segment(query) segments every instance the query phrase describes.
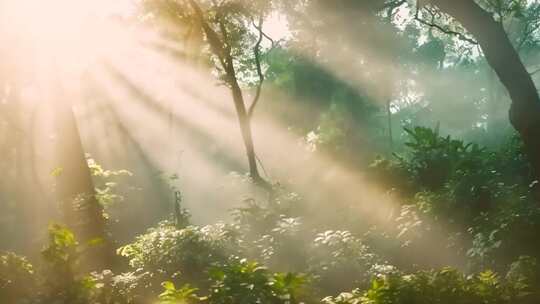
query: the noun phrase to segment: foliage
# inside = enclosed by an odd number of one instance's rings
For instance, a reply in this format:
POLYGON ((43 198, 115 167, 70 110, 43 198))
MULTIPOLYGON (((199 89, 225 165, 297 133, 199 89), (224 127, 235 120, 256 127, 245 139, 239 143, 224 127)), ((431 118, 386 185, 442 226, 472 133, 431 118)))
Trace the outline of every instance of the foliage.
POLYGON ((402 153, 396 153, 393 160, 379 158, 371 166, 380 178, 387 179, 387 183, 400 189, 402 193, 415 196, 413 200, 418 204, 421 210, 432 215, 436 218, 449 216, 452 221, 466 216, 469 223, 480 214, 497 208, 499 203, 515 200, 528 195, 527 189, 519 185, 527 181, 525 177, 527 169, 522 167, 523 159, 522 152, 516 145, 514 141, 497 151, 490 151, 472 143, 466 143, 462 140, 454 139, 449 136, 444 137, 439 135, 438 131, 423 127, 416 127, 412 129, 404 128, 411 138, 405 144, 407 149, 402 153), (401 183, 396 179, 402 179, 410 176, 411 182, 401 183), (395 179, 387 178, 395 173, 395 179), (514 179, 509 179, 510 174, 514 174, 514 179))
MULTIPOLYGON (((263 79, 276 91, 259 96, 266 101, 269 131, 287 129, 300 143, 306 143, 311 150, 294 159, 314 160, 314 170, 307 180, 300 179, 301 190, 316 203, 306 202, 297 193, 276 187, 267 200, 249 198, 233 210, 230 222, 196 226, 182 203, 182 189, 174 183, 178 175, 166 176, 170 189, 148 189, 159 193, 160 203, 174 202, 174 219, 162 221, 134 239, 114 238, 129 243, 116 250, 125 263, 107 265, 112 269, 97 269, 82 262, 103 239, 80 243, 72 230, 59 224, 51 224, 39 262, 8 252, 0 254, 0 303, 68 303, 72 304, 201 303, 215 304, 250 303, 313 303, 326 296, 353 290, 322 299, 325 304, 421 304, 436 303, 533 304, 540 299, 539 242, 540 210, 530 188, 539 182, 533 180, 523 144, 516 135, 506 140, 508 99, 487 61, 462 26, 430 4, 417 8, 421 1, 373 0, 240 1, 140 0, 135 5, 141 9, 135 20, 119 18, 113 22, 119 29, 128 23, 138 37, 140 25, 149 25, 160 34, 140 45, 171 54, 184 65, 198 68, 185 70, 187 76, 205 69, 233 90, 244 138, 256 121, 239 106, 249 94, 244 89, 259 89, 263 79), (353 222, 365 220, 355 213, 337 221, 335 215, 355 210, 356 197, 346 200, 344 209, 340 199, 353 192, 346 187, 325 193, 316 187, 334 177, 334 166, 339 179, 365 175, 386 190, 392 209, 370 229, 353 222), (285 16, 290 38, 277 42, 259 29, 277 14, 285 16), (382 154, 366 169, 365 162, 374 152, 382 154), (438 26, 421 27, 414 18, 421 18, 438 26), (417 126, 438 124, 435 129, 417 126)), ((23 164, 31 146, 21 134, 31 134, 26 109, 18 104, 42 88, 10 68, 0 86, 0 149, 4 158, 0 165, 5 178, 0 185, 0 231, 9 251, 16 241, 30 239, 27 213, 42 211, 26 193, 34 194, 41 173, 23 164), (19 88, 11 75, 28 80, 19 88)), ((506 31, 532 77, 537 74, 540 39, 540 3, 524 0, 500 1, 476 0, 506 31)), ((118 201, 140 199, 123 192, 122 177, 132 175, 128 170, 107 170, 87 155, 87 161, 98 202, 106 211, 118 201)), ((146 103, 139 110, 150 110, 158 123, 166 111, 171 127, 180 123, 200 148, 217 134, 174 114, 174 107, 164 106, 165 90, 154 97, 130 83, 146 103)), ((154 158, 146 159, 134 133, 119 121, 117 125, 135 149, 152 167, 154 158)), ((228 110, 210 103, 202 107, 214 114, 198 116, 230 119, 228 110)), ((172 81, 187 91, 186 99, 202 100, 204 86, 191 88, 172 81)), ((234 157, 224 167, 197 175, 196 182, 237 164, 234 157)), ((73 207, 87 210, 88 193, 77 196, 73 207)), ((199 150, 212 156, 221 141, 199 150)), ((116 120, 117 108, 98 107, 116 120)), ((296 172, 284 181, 288 187, 296 186, 296 172)), ((58 167, 51 174, 57 178, 68 171, 58 167)), ((163 219, 171 208, 156 211, 163 219)), ((152 57, 172 64, 160 54, 152 57)), ((374 195, 373 208, 381 211, 374 195)))
POLYGON ((5 303, 15 303, 16 301, 30 296, 36 292, 35 288, 37 283, 34 268, 25 257, 19 256, 11 252, 0 252, 0 302, 5 303))
POLYGON ((128 304, 139 303, 140 301, 151 297, 148 293, 151 289, 151 274, 141 270, 137 270, 133 272, 128 272, 115 275, 111 270, 104 270, 100 272, 92 272, 89 278, 92 284, 91 287, 91 300, 101 303, 112 304, 128 304))
POLYGON ((410 140, 404 144, 410 149, 410 153, 404 157, 398 156, 398 161, 411 176, 416 179, 417 184, 428 190, 439 190, 445 183, 453 178, 453 174, 463 174, 475 171, 480 168, 483 168, 485 156, 485 150, 474 144, 467 144, 460 140, 453 139, 449 136, 443 137, 439 135, 438 130, 420 127, 416 127, 412 129, 405 128, 404 130, 410 135, 410 140))
POLYGON ((105 169, 92 158, 87 154, 87 163, 90 170, 92 176, 95 180, 95 184, 96 198, 101 205, 105 207, 110 207, 113 203, 121 201, 125 198, 123 195, 117 193, 116 189, 119 184, 114 180, 120 177, 130 177, 134 175, 128 170, 109 170, 105 169))
POLYGON ((180 303, 185 304, 197 303, 204 298, 198 297, 195 293, 197 290, 197 288, 193 288, 188 284, 184 285, 179 289, 177 289, 173 282, 167 281, 162 283, 164 290, 159 296, 159 304, 176 304, 180 303))
POLYGON ((334 293, 357 286, 360 286, 369 282, 371 275, 370 271, 375 264, 380 263, 378 257, 371 252, 368 246, 363 243, 359 238, 354 236, 350 231, 336 231, 330 230, 322 233, 318 233, 315 238, 310 253, 309 264, 310 273, 314 275, 319 289, 323 289, 327 293, 334 293))
POLYGON ((405 153, 390 161, 380 157, 372 170, 384 169, 388 177, 394 172, 406 172, 414 177, 407 187, 410 194, 386 230, 372 229, 366 234, 353 230, 326 230, 307 224, 301 198, 296 193, 281 191, 270 201, 244 200, 244 207, 233 210, 232 224, 217 223, 205 226, 183 225, 179 227, 172 221, 163 221, 118 250, 118 254, 127 258, 130 270, 116 274, 108 269, 89 273, 81 271, 80 258, 93 243, 80 244, 71 230, 59 224, 52 224, 49 229, 49 242, 42 252, 46 264, 40 275, 54 280, 36 280, 37 274, 25 259, 11 254, 3 255, 2 271, 7 273, 8 280, 3 280, 2 297, 9 299, 16 297, 35 298, 50 302, 130 304, 158 298, 160 303, 299 303, 350 290, 337 296, 324 298, 323 303, 533 303, 538 296, 539 271, 536 259, 522 255, 536 256, 538 248, 533 242, 540 220, 538 211, 526 196, 520 195, 524 188, 507 185, 503 174, 508 162, 520 163, 519 149, 514 146, 491 152, 460 140, 439 136, 436 131, 423 128, 408 131, 412 138, 405 153), (430 263, 421 260, 434 251, 428 247, 441 242, 441 258, 452 255, 466 260, 468 269, 477 271, 472 275, 450 268, 438 270, 424 270, 430 263), (473 203, 479 199, 474 190, 464 186, 476 184, 491 191, 492 208, 479 211, 473 203), (435 180, 439 176, 439 181, 429 184, 422 179, 435 180), (506 275, 499 275, 510 265, 506 275), (425 264, 406 265, 414 261, 425 264), (378 236, 380 243, 372 241, 378 236))
POLYGON ((529 255, 537 257, 538 247, 538 243, 534 241, 536 237, 534 231, 540 227, 540 212, 535 204, 522 198, 514 201, 501 208, 494 214, 486 214, 477 219, 474 226, 469 229, 469 233, 473 236, 472 246, 467 252, 471 265, 477 268, 489 267, 497 269, 502 262, 503 266, 522 255, 529 255))
POLYGON ((287 104, 281 104, 285 101, 277 99, 270 106, 273 112, 278 112, 286 124, 292 126, 304 136, 307 143, 312 151, 319 150, 326 152, 333 152, 352 159, 359 156, 354 150, 369 141, 372 145, 380 140, 381 120, 379 115, 380 109, 372 104, 373 100, 369 95, 352 87, 348 82, 329 72, 323 64, 298 55, 284 48, 273 50, 268 58, 267 83, 294 97, 297 103, 305 106, 306 110, 299 113, 290 110, 287 104))
POLYGON ((492 268, 499 271, 503 267, 521 255, 535 255, 536 245, 535 238, 530 232, 537 228, 540 223, 536 206, 531 198, 530 190, 525 186, 528 182, 528 170, 519 141, 512 139, 497 149, 491 150, 447 136, 440 136, 438 131, 422 127, 416 127, 411 129, 406 129, 410 139, 405 143, 405 149, 399 153, 395 153, 394 159, 378 158, 371 168, 372 172, 394 192, 403 197, 404 202, 394 220, 396 225, 392 233, 396 237, 384 240, 389 245, 397 240, 400 245, 393 250, 411 251, 411 257, 422 257, 422 254, 413 254, 414 250, 422 252, 434 242, 443 242, 445 250, 440 249, 440 255, 457 260, 468 259, 464 266, 477 270, 492 268))
POLYGON ((50 263, 56 266, 68 265, 73 264, 77 257, 77 250, 78 242, 76 241, 74 233, 66 227, 59 224, 54 223, 49 226, 49 243, 47 247, 43 249, 42 253, 44 258, 50 263))
POLYGON ((178 230, 172 222, 164 221, 159 223, 157 227, 149 229, 146 234, 138 236, 134 243, 126 245, 118 249, 119 254, 129 259, 130 266, 136 269, 141 268, 154 274, 171 278, 180 277, 190 278, 195 281, 201 281, 204 277, 204 272, 211 266, 225 261, 229 253, 230 248, 234 245, 234 238, 226 224, 218 224, 201 227, 191 226, 178 230))
POLYGON ((306 267, 306 252, 309 241, 305 234, 312 234, 306 231, 302 218, 298 216, 303 205, 302 200, 297 193, 287 191, 283 189, 276 188, 273 200, 269 202, 263 202, 251 199, 244 200, 243 206, 232 209, 233 223, 241 250, 244 256, 263 262, 268 266, 283 271, 304 271, 306 267))
MULTIPOLYGON (((487 270, 472 276, 467 276, 454 269, 445 268, 437 271, 423 271, 408 275, 396 273, 382 276, 374 279, 369 289, 362 291, 358 289, 348 293, 343 293, 335 297, 327 297, 322 301, 327 304, 365 304, 430 303, 457 303, 461 304, 474 303, 530 303, 535 298, 529 289, 532 282, 522 275, 512 274, 519 271, 512 269, 504 279, 492 271, 487 270)), ((512 266, 517 269, 520 266, 512 266)), ((524 259, 521 263, 528 260, 524 259)))
POLYGON ((82 275, 77 272, 80 265, 80 260, 85 248, 80 245, 72 231, 68 228, 59 224, 54 223, 49 226, 49 242, 45 248, 41 252, 46 264, 46 278, 45 287, 46 291, 44 296, 47 301, 56 301, 58 300, 76 304, 81 303, 86 303, 93 296, 94 280, 88 275, 82 275))
POLYGON ((208 298, 210 303, 215 304, 250 303, 300 303, 298 298, 301 287, 305 284, 305 278, 300 275, 280 273, 270 274, 266 268, 255 262, 250 262, 244 259, 233 258, 226 266, 214 268, 210 271, 210 277, 214 282, 211 288, 211 292, 208 298))

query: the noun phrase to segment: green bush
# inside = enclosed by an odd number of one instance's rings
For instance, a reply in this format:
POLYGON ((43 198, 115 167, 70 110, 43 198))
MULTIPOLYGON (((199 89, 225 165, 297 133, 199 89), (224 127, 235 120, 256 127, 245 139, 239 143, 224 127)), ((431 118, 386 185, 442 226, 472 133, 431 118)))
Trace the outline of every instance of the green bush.
POLYGON ((300 303, 299 297, 301 289, 305 282, 305 276, 297 275, 290 273, 271 273, 264 267, 255 262, 250 262, 244 259, 232 258, 228 264, 221 267, 215 267, 210 272, 210 277, 213 282, 208 300, 212 304, 241 304, 260 303, 291 304, 300 303))
POLYGON ((42 299, 45 303, 64 303, 83 304, 95 302, 99 292, 96 288, 96 280, 89 274, 81 273, 81 258, 91 246, 99 245, 100 240, 92 240, 85 244, 80 244, 77 240, 75 234, 68 228, 59 224, 54 223, 49 226, 48 235, 50 240, 41 253, 44 260, 45 260, 43 278, 44 285, 42 286, 44 291, 42 299))
POLYGON ((134 242, 118 249, 119 254, 129 259, 129 265, 135 269, 140 268, 151 273, 156 276, 161 276, 165 278, 179 278, 201 282, 205 280, 205 272, 211 266, 225 262, 228 256, 236 250, 234 235, 228 225, 222 224, 211 225, 202 227, 194 226, 189 226, 183 229, 177 229, 171 221, 160 222, 157 227, 149 229, 146 234, 138 236, 134 242))
POLYGON ((17 301, 28 297, 37 292, 36 287, 36 278, 33 266, 28 261, 25 257, 19 256, 11 252, 0 252, 0 303, 17 303, 17 301))
POLYGON ((368 284, 372 275, 371 271, 373 267, 381 262, 377 256, 371 252, 369 247, 363 243, 360 239, 348 231, 338 231, 331 230, 317 234, 309 251, 309 258, 308 265, 309 273, 315 277, 316 287, 326 293, 333 293, 349 289, 355 286, 360 286, 368 284))
POLYGON ((431 304, 435 303, 446 304, 476 304, 480 303, 489 304, 531 304, 538 299, 538 294, 533 288, 537 275, 531 275, 531 270, 527 271, 527 266, 536 263, 527 258, 522 258, 512 266, 507 275, 503 277, 489 270, 484 271, 476 275, 465 275, 452 268, 446 268, 436 271, 421 271, 408 275, 393 273, 376 277, 372 282, 371 287, 363 291, 359 289, 333 297, 324 298, 322 303, 329 304, 431 304))
POLYGON ((164 290, 159 296, 159 304, 192 304, 201 302, 205 299, 196 295, 197 288, 193 288, 188 284, 183 285, 181 288, 177 289, 174 283, 169 281, 166 281, 162 283, 164 290))
POLYGON ((524 195, 523 189, 517 189, 527 171, 523 154, 517 142, 513 140, 495 151, 490 151, 473 143, 467 143, 462 140, 440 136, 438 131, 423 127, 404 128, 409 139, 405 144, 405 150, 399 153, 395 153, 393 160, 379 157, 372 165, 374 173, 392 186, 396 187, 412 196, 419 192, 430 192, 439 193, 450 204, 446 208, 452 210, 475 215, 493 208, 494 202, 504 200, 513 194, 524 195))
POLYGON ((89 277, 91 292, 91 296, 90 297, 94 302, 102 304, 131 304, 145 302, 149 299, 153 298, 151 280, 152 278, 150 273, 142 271, 140 269, 133 272, 128 272, 115 275, 111 270, 104 270, 100 272, 92 272, 89 277))

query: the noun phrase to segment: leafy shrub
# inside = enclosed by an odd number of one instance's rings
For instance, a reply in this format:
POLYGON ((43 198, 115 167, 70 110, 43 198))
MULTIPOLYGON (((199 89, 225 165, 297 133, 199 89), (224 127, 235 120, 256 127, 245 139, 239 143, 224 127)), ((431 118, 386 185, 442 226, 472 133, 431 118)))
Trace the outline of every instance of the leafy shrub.
POLYGON ((252 199, 246 199, 243 207, 235 208, 232 212, 233 218, 240 231, 247 239, 254 240, 271 231, 275 226, 277 221, 279 221, 281 215, 285 213, 285 210, 281 210, 279 205, 268 206, 268 204, 264 204, 252 199))
POLYGON ((409 275, 394 273, 378 277, 373 280, 370 288, 364 291, 357 289, 351 292, 341 294, 335 297, 327 297, 322 301, 326 304, 398 304, 402 303, 429 304, 436 303, 447 304, 469 304, 484 303, 488 304, 495 303, 499 304, 535 303, 531 301, 536 298, 530 290, 530 280, 526 275, 518 274, 523 270, 518 270, 519 266, 514 266, 505 279, 493 272, 488 270, 472 276, 467 276, 454 269, 446 268, 436 271, 422 271, 409 275))
POLYGON ((423 251, 422 243, 429 245, 437 240, 430 240, 430 234, 438 239, 437 243, 443 243, 448 250, 453 252, 455 257, 448 257, 452 259, 470 257, 469 266, 477 270, 494 267, 498 270, 520 255, 532 255, 539 250, 532 232, 540 228, 540 218, 526 183, 527 168, 520 142, 514 139, 494 151, 490 151, 477 145, 448 137, 441 137, 437 130, 421 127, 405 129, 409 137, 404 150, 392 159, 378 158, 371 168, 391 187, 397 188, 404 199, 400 214, 395 218, 398 230, 395 235, 405 247, 423 251))
POLYGON ((244 259, 232 258, 228 264, 220 267, 213 268, 210 272, 210 278, 214 282, 211 288, 211 292, 208 298, 209 303, 215 304, 258 303, 292 304, 299 303, 299 293, 305 282, 305 278, 303 276, 290 273, 271 273, 264 267, 255 262, 250 262, 244 259))
POLYGON ((264 203, 250 199, 244 201, 244 206, 233 210, 234 225, 243 256, 263 262, 268 266, 277 271, 293 271, 304 272, 307 266, 306 253, 313 234, 306 227, 301 217, 295 215, 299 214, 298 210, 302 203, 300 197, 295 193, 285 191, 277 187, 274 198, 269 202, 264 203))
POLYGON ((49 226, 49 241, 41 253, 45 261, 45 288, 44 301, 47 303, 71 303, 75 304, 92 302, 94 295, 95 282, 91 276, 79 273, 80 261, 82 255, 89 247, 94 245, 92 241, 84 246, 79 244, 73 232, 66 227, 59 224, 54 223, 49 226))
POLYGON ((501 180, 502 174, 498 170, 497 154, 480 147, 476 144, 468 143, 448 136, 444 137, 439 135, 438 131, 423 127, 404 128, 410 139, 405 144, 405 149, 402 153, 394 154, 394 159, 378 158, 372 165, 373 171, 388 184, 399 189, 401 193, 412 197, 419 192, 430 193, 435 193, 440 196, 435 200, 441 203, 434 207, 442 210, 434 210, 433 215, 447 216, 454 220, 469 215, 476 216, 482 212, 488 211, 493 205, 494 199, 504 196, 508 189, 501 180))
POLYGON ((28 261, 25 257, 19 256, 11 252, 0 253, 0 303, 17 303, 17 301, 28 297, 36 292, 35 288, 37 284, 33 266, 28 261))
POLYGON ((245 242, 243 247, 247 247, 243 251, 249 257, 258 259, 273 269, 281 271, 305 271, 307 266, 307 261, 306 257, 309 245, 308 238, 304 236, 306 233, 300 218, 295 218, 282 216, 275 224, 274 228, 265 234, 259 236, 259 238, 251 242, 245 242))
POLYGON ((151 292, 151 274, 140 270, 115 275, 111 270, 104 270, 100 272, 92 272, 89 277, 92 291, 91 297, 95 302, 103 304, 129 304, 145 302, 146 299, 152 298, 151 292))
POLYGON ((359 286, 366 285, 369 281, 372 274, 370 271, 374 265, 379 264, 379 260, 361 240, 348 231, 338 231, 330 230, 318 234, 314 240, 313 245, 310 251, 309 266, 309 273, 315 276, 317 287, 327 293, 338 292, 352 288, 354 286, 359 286))
POLYGON ((61 270, 60 273, 74 273, 72 268, 78 261, 79 253, 78 248, 79 244, 75 237, 74 233, 66 227, 59 224, 51 224, 49 227, 49 243, 42 251, 42 257, 57 270, 61 270))
POLYGON ((453 139, 449 136, 443 137, 439 135, 438 131, 423 127, 416 127, 411 129, 404 128, 405 132, 409 135, 410 140, 404 144, 408 147, 408 153, 403 156, 396 155, 399 162, 416 181, 416 183, 428 190, 438 190, 456 174, 467 173, 477 171, 477 169, 486 169, 483 166, 486 153, 485 149, 481 148, 477 144, 467 143, 467 144, 460 140, 453 139))
POLYGON ((537 259, 527 256, 521 256, 518 260, 511 264, 509 270, 506 275, 505 279, 511 284, 510 288, 515 291, 517 291, 519 296, 531 303, 534 303, 540 296, 540 290, 537 289, 540 285, 540 269, 537 259))
POLYGON ((243 201, 243 206, 233 209, 232 214, 235 223, 238 227, 241 234, 253 241, 263 235, 268 234, 276 227, 283 218, 297 218, 300 209, 302 205, 302 201, 298 193, 290 192, 277 186, 274 189, 273 198, 268 202, 262 202, 252 199, 247 199, 243 201))
POLYGON ((202 300, 205 298, 198 297, 195 292, 199 289, 193 288, 188 284, 182 286, 181 288, 177 289, 173 282, 167 281, 162 283, 164 290, 159 296, 159 304, 189 304, 198 303, 202 300))
POLYGON ((473 238, 472 246, 467 252, 472 266, 478 269, 489 267, 499 269, 500 265, 506 265, 520 256, 525 255, 538 257, 540 246, 536 240, 538 235, 534 232, 540 230, 540 211, 534 202, 521 199, 515 201, 509 202, 506 206, 502 206, 496 214, 486 214, 479 217, 469 231, 473 238))
MULTIPOLYGON (((476 208, 475 211, 485 211, 489 208, 489 204, 493 199, 505 196, 519 180, 508 180, 509 173, 517 173, 524 174, 523 161, 523 156, 514 140, 507 145, 496 151, 490 151, 473 143, 467 143, 461 140, 440 136, 438 131, 423 127, 404 128, 410 139, 405 144, 404 152, 394 154, 394 159, 387 159, 379 157, 373 164, 374 171, 387 178, 393 174, 400 179, 409 179, 413 180, 413 185, 409 185, 409 194, 414 194, 421 191, 446 193, 453 201, 459 203, 459 207, 476 208)), ((407 188, 402 184, 397 183, 398 188, 407 188)))
POLYGON ((177 229, 171 221, 160 222, 157 227, 149 229, 146 234, 138 236, 134 242, 118 249, 119 254, 129 259, 129 265, 136 269, 141 268, 155 275, 161 275, 168 278, 183 278, 201 282, 204 278, 204 273, 210 266, 224 262, 232 251, 236 249, 232 231, 226 224, 218 224, 201 227, 195 226, 189 226, 183 229, 177 229))
POLYGON ((117 192, 118 183, 113 179, 125 176, 129 177, 134 175, 130 171, 124 170, 109 170, 105 169, 94 160, 90 155, 86 155, 88 167, 94 179, 96 195, 96 198, 101 205, 106 208, 110 207, 114 203, 124 200, 124 196, 118 193, 117 192))

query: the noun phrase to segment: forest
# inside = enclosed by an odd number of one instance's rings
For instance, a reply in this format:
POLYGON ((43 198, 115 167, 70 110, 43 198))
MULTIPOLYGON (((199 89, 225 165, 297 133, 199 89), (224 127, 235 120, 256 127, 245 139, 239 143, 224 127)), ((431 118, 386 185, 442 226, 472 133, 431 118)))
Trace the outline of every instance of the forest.
POLYGON ((540 0, 25 0, 0 0, 0 304, 540 304, 540 176, 540 0))

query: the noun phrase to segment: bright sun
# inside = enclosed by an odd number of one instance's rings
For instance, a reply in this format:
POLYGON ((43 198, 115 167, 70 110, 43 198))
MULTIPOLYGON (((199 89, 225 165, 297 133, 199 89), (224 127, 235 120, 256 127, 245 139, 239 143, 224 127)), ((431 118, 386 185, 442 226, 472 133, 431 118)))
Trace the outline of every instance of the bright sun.
POLYGON ((124 16, 131 13, 132 7, 130 0, 53 0, 46 1, 41 0, 0 0, 0 32, 4 46, 4 53, 9 52, 20 63, 27 58, 46 60, 61 61, 64 66, 73 63, 84 63, 90 55, 95 55, 97 50, 101 49, 110 42, 111 16, 124 16))

